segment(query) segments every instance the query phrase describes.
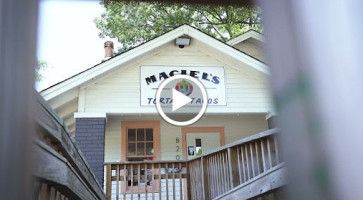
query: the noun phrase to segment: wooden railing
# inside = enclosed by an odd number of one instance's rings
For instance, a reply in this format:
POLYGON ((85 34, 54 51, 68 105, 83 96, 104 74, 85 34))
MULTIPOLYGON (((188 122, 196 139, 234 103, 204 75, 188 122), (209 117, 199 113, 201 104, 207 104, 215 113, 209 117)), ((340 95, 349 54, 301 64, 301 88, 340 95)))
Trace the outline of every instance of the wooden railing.
POLYGON ((258 176, 268 172, 276 166, 281 163, 281 161, 276 133, 276 128, 246 138, 227 145, 188 161, 172 161, 124 163, 105 163, 106 169, 106 195, 108 200, 131 199, 188 199, 192 200, 213 199, 250 180, 258 176))
POLYGON ((229 191, 230 190, 267 171, 281 162, 276 135, 275 136, 276 130, 270 130, 238 141, 227 145, 193 160, 189 160, 189 165, 191 177, 190 184, 190 193, 191 199, 213 199, 220 195, 229 191))
POLYGON ((37 105, 36 110, 37 134, 34 140, 34 149, 35 153, 34 160, 35 164, 33 190, 33 200, 105 200, 106 197, 100 185, 97 181, 93 173, 82 155, 70 133, 62 120, 57 115, 53 109, 37 94, 37 105))
POLYGON ((125 199, 184 199, 184 190, 183 188, 186 183, 187 178, 187 162, 183 161, 178 162, 174 161, 170 162, 149 162, 117 163, 106 163, 106 193, 107 199, 125 199))

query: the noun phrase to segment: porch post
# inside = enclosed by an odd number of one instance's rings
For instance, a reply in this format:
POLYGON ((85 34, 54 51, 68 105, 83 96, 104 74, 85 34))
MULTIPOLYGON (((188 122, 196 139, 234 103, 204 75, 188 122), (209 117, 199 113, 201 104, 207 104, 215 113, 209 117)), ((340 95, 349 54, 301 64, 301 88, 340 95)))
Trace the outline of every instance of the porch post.
POLYGON ((209 194, 209 190, 208 173, 208 169, 207 160, 205 156, 204 156, 199 159, 201 159, 202 175, 202 179, 203 193, 204 199, 210 199, 209 194))
POLYGON ((187 190, 187 194, 186 198, 187 196, 186 200, 190 200, 192 199, 191 196, 191 186, 190 188, 191 184, 190 169, 190 163, 188 162, 186 162, 187 174, 187 180, 186 178, 187 185, 186 183, 187 190))
POLYGON ((240 172, 237 164, 235 163, 238 163, 237 153, 237 149, 235 148, 229 148, 227 149, 228 155, 228 164, 229 168, 228 169, 230 178, 230 182, 231 188, 228 189, 234 189, 232 188, 236 187, 241 184, 240 179, 240 172))
POLYGON ((76 124, 75 137, 76 142, 78 146, 81 151, 99 183, 103 188, 104 176, 104 165, 103 167, 104 159, 105 132, 106 117, 105 113, 96 115, 87 113, 75 113, 76 124))

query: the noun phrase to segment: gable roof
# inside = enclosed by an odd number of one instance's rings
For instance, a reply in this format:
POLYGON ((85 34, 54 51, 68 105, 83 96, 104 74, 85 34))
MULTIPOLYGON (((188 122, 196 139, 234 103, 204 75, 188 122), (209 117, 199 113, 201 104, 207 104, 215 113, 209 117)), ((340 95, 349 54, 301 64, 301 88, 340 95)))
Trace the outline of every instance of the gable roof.
POLYGON ((233 46, 239 43, 249 39, 252 38, 257 40, 261 42, 264 42, 264 38, 263 34, 260 33, 254 30, 250 30, 245 33, 238 36, 226 42, 228 45, 233 46))
POLYGON ((138 57, 181 36, 186 35, 198 40, 203 43, 213 47, 224 53, 228 54, 235 59, 244 63, 258 71, 265 74, 269 74, 269 69, 266 64, 247 54, 227 44, 222 42, 203 32, 189 25, 185 24, 184 25, 165 33, 160 36, 153 39, 127 51, 104 62, 98 64, 50 87, 41 91, 40 93, 47 101, 63 93, 80 86, 85 83, 109 71, 130 60, 138 57))

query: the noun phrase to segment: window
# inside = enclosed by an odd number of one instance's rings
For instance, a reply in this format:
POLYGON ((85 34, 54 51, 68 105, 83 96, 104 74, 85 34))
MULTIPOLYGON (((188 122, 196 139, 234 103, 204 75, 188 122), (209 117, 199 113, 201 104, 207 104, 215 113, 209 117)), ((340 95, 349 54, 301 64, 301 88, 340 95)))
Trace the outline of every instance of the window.
POLYGON ((143 161, 154 157, 153 133, 154 132, 153 128, 128 128, 127 131, 127 160, 130 161, 143 161))
POLYGON ((121 154, 121 161, 125 162, 130 161, 130 162, 135 161, 156 160, 160 159, 160 135, 159 131, 160 121, 122 121, 121 124, 121 138, 122 142, 121 147, 122 147, 121 154))
POLYGON ((195 148, 196 156, 202 155, 203 154, 202 149, 202 143, 201 139, 195 139, 196 149, 195 148))

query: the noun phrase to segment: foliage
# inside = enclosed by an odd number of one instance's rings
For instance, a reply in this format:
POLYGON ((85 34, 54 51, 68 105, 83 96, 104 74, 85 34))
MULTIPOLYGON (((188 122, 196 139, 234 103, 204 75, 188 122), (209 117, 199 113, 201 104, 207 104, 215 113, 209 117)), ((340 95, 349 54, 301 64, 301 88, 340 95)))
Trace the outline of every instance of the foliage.
POLYGON ((38 60, 37 62, 37 66, 35 66, 36 80, 37 81, 39 81, 43 79, 44 78, 41 74, 40 71, 43 70, 48 67, 48 63, 46 61, 42 60, 38 60))
POLYGON ((102 37, 108 36, 112 38, 117 38, 119 42, 123 45, 123 51, 156 37, 185 23, 191 25, 208 34, 220 40, 224 41, 237 36, 251 29, 262 31, 261 20, 261 12, 259 8, 237 7, 230 6, 226 7, 219 7, 202 5, 170 4, 161 3, 131 2, 121 2, 109 1, 105 3, 100 3, 105 7, 105 12, 98 18, 94 20, 98 29, 100 30, 99 36, 102 37))

